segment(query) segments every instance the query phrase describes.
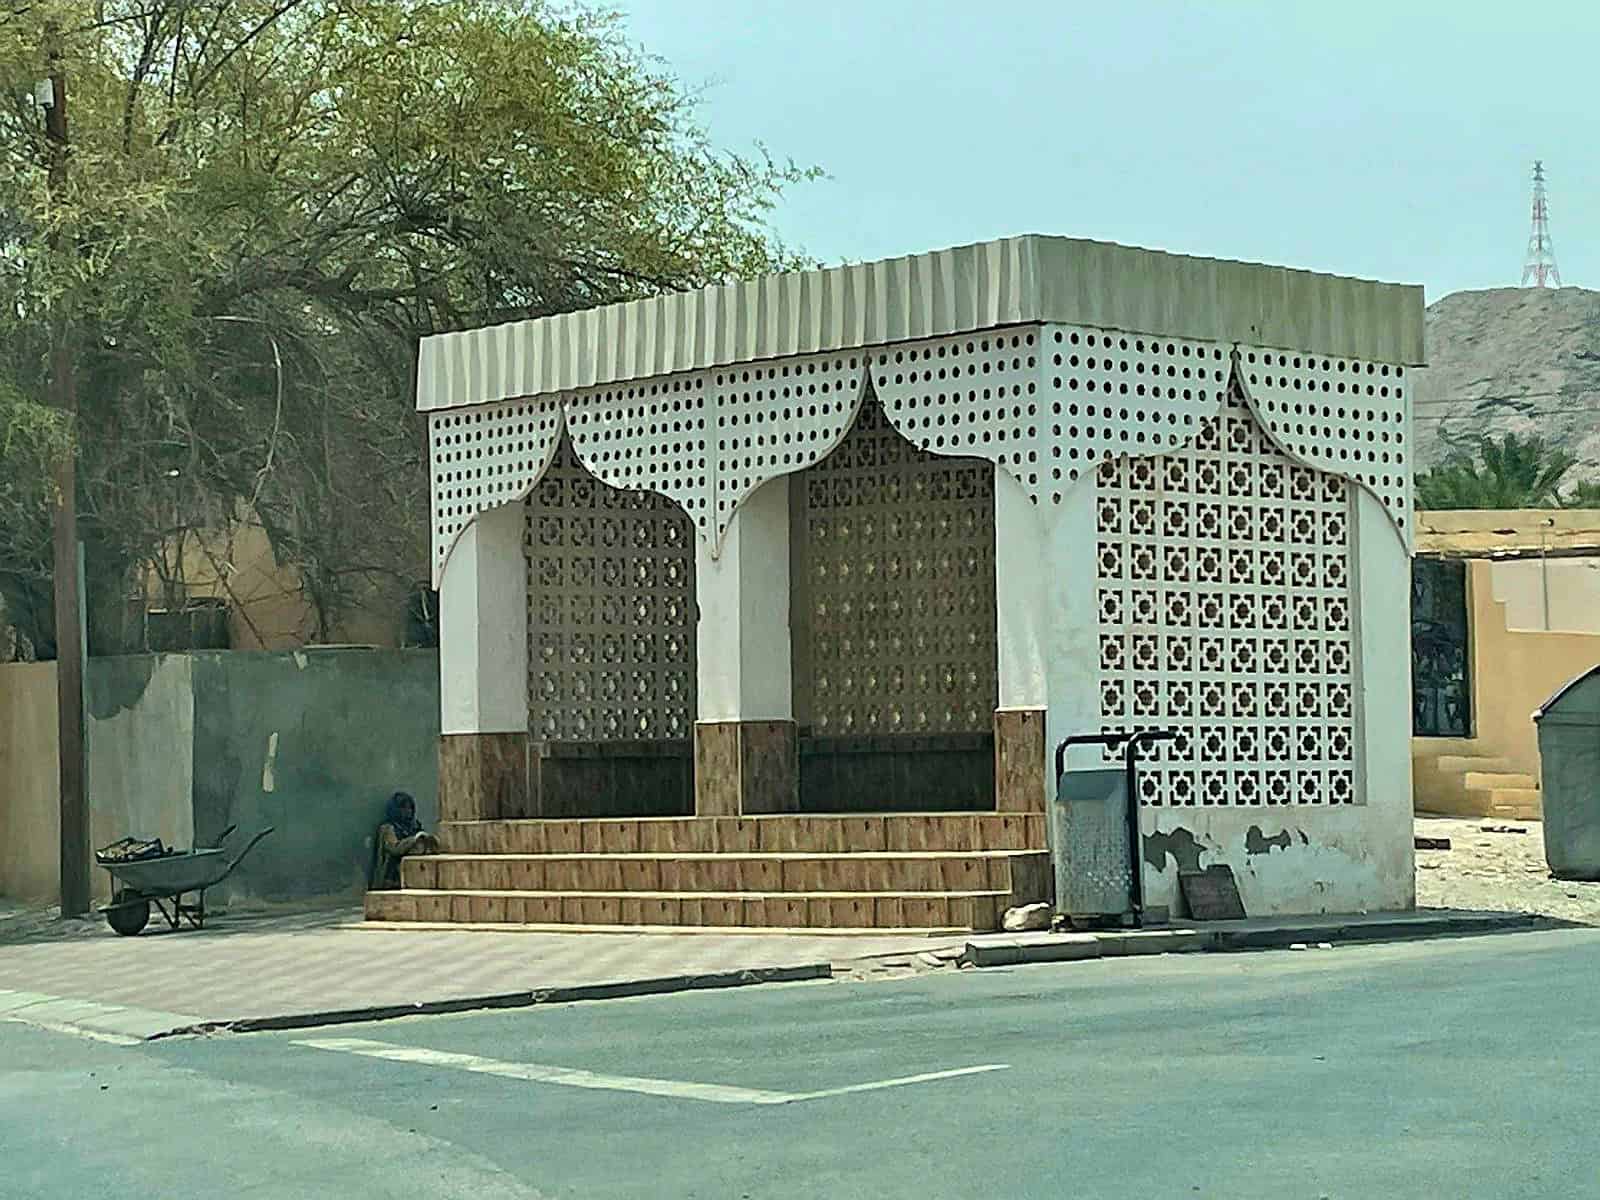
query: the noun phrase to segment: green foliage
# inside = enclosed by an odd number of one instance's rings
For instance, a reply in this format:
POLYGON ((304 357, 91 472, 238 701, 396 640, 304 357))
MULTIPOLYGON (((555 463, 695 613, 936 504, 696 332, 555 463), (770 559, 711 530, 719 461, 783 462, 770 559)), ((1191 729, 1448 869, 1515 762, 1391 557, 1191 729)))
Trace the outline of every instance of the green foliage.
POLYGON ((1522 509, 1560 506, 1563 502, 1559 488, 1576 463, 1574 456, 1534 435, 1523 437, 1508 432, 1501 440, 1483 435, 1471 451, 1458 447, 1444 463, 1418 475, 1415 483, 1416 507, 1426 510, 1474 509, 1522 509))
POLYGON ((0 587, 41 578, 49 568, 39 466, 52 453, 41 424, 52 318, 68 322, 78 367, 80 502, 94 588, 115 594, 142 563, 165 565, 161 548, 188 529, 224 524, 249 505, 261 516, 281 559, 299 566, 326 633, 357 591, 385 578, 401 591, 425 574, 426 451, 410 398, 417 337, 434 331, 575 309, 799 265, 769 234, 764 220, 782 188, 812 175, 789 164, 713 151, 681 86, 624 41, 612 16, 520 0, 45 0, 0 14, 0 447, 18 446, 20 468, 0 475, 0 587), (46 71, 46 21, 57 21, 70 86, 71 161, 66 186, 51 196, 40 113, 23 95, 46 71))

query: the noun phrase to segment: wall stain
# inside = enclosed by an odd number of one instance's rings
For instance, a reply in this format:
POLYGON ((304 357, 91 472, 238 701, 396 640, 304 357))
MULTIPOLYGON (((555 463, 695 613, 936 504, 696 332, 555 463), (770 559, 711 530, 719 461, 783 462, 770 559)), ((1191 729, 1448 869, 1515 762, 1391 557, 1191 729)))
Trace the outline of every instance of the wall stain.
POLYGON ((97 720, 107 720, 136 706, 142 698, 152 679, 159 662, 159 655, 147 654, 95 659, 85 672, 85 705, 90 716, 97 720))
POLYGON ((1268 854, 1275 848, 1287 851, 1292 847, 1292 839, 1290 831, 1285 829, 1270 838, 1265 836, 1260 826, 1253 825, 1248 829, 1245 841, 1245 848, 1248 855, 1268 854))
POLYGON ((1179 828, 1167 833, 1157 832, 1145 834, 1143 838, 1143 858, 1152 869, 1159 871, 1165 870, 1167 858, 1171 856, 1180 871, 1200 871, 1199 860, 1205 849, 1188 829, 1179 828))

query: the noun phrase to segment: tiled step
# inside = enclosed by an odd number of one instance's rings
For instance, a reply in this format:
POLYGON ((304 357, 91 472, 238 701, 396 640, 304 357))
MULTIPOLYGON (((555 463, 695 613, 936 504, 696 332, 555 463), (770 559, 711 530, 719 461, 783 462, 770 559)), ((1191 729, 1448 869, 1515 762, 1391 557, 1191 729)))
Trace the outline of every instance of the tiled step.
POLYGON ((1470 790, 1538 790, 1538 781, 1531 775, 1521 773, 1505 772, 1473 771, 1465 774, 1463 778, 1464 786, 1470 790))
POLYGON ((1428 761, 1439 773, 1462 775, 1472 772, 1491 772, 1508 771, 1512 769, 1512 759, 1502 757, 1468 755, 1441 755, 1428 761))
POLYGON ((439 831, 444 850, 456 854, 643 854, 948 852, 986 850, 1042 850, 1047 848, 1044 814, 967 813, 812 816, 790 815, 714 818, 644 818, 603 820, 551 819, 445 822, 439 831))
POLYGON ((781 929, 952 929, 986 931, 997 928, 1008 898, 1000 892, 804 893, 526 892, 511 891, 408 889, 367 893, 366 917, 373 921, 469 924, 556 924, 604 926, 753 927, 781 929))
POLYGON ((401 877, 404 888, 522 892, 828 893, 999 892, 1015 905, 1048 898, 1049 886, 1048 852, 983 852, 819 854, 747 854, 441 855, 403 859, 401 877))
POLYGON ((1542 820, 1542 795, 1537 789, 1499 788, 1491 790, 1477 790, 1476 795, 1486 797, 1487 807, 1482 815, 1487 815, 1522 820, 1542 820))

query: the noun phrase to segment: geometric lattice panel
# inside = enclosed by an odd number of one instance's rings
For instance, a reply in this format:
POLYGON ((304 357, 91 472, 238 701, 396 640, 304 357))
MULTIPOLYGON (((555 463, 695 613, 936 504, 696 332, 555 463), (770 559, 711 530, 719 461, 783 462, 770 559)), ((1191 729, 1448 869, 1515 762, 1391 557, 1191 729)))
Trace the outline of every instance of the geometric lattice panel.
POLYGON ((892 426, 916 447, 940 455, 964 455, 988 459, 1009 471, 1032 494, 1037 486, 1041 461, 1038 324, 894 345, 871 352, 872 388, 892 426))
POLYGON ((562 407, 557 397, 545 397, 461 410, 434 413, 429 416, 432 566, 433 582, 437 588, 446 557, 459 533, 483 511, 521 497, 545 469, 562 435, 562 407))
POLYGON ((560 741, 673 740, 690 737, 695 710, 694 534, 689 518, 670 500, 648 492, 618 490, 599 481, 579 463, 566 439, 526 505, 526 532, 530 731, 535 738, 560 741))
POLYGON ((1403 366, 1259 349, 1242 349, 1239 357, 1242 382, 1271 437, 1301 461, 1359 482, 1384 504, 1409 548, 1412 466, 1408 435, 1409 426, 1403 366))
POLYGON ((767 480, 804 469, 828 454, 849 427, 860 401, 864 359, 860 354, 827 354, 802 356, 717 370, 712 379, 715 419, 708 438, 715 460, 715 541, 718 545, 739 503, 767 480))
POLYGON ((801 498, 793 515, 795 689, 796 717, 818 737, 991 732, 997 693, 994 555, 994 466, 980 459, 935 457, 912 446, 889 425, 880 406, 869 398, 848 434, 828 456, 799 477, 801 498))
POLYGON ((709 530, 713 489, 706 445, 709 411, 712 406, 709 374, 701 372, 680 374, 626 384, 589 388, 570 395, 567 402, 567 424, 575 452, 583 465, 599 479, 615 488, 653 492, 672 498, 702 531, 709 530))
POLYGON ((876 351, 872 356, 873 384, 891 421, 913 444, 936 453, 980 455, 1006 468, 1036 503, 1059 503, 1074 483, 1102 460, 1121 454, 1152 454, 1179 447, 1193 437, 1199 419, 1220 409, 1230 368, 1223 348, 1212 343, 1138 335, 1057 324, 1040 324, 905 344, 876 351))
POLYGON ((1117 456, 1161 454, 1179 448, 1194 438, 1202 420, 1219 412, 1225 400, 1231 366, 1224 348, 1217 344, 1060 325, 1048 325, 1044 336, 1046 387, 1050 408, 1047 484, 1051 502, 1057 504, 1078 478, 1091 472, 1098 463, 1117 456))
POLYGON ((1201 420, 1194 442, 1174 454, 1107 461, 1097 471, 1097 577, 1102 728, 1105 732, 1172 728, 1180 737, 1156 751, 1141 775, 1141 802, 1159 806, 1330 804, 1358 802, 1352 621, 1351 484, 1338 477, 1297 465, 1272 444, 1237 393, 1220 414, 1201 420))

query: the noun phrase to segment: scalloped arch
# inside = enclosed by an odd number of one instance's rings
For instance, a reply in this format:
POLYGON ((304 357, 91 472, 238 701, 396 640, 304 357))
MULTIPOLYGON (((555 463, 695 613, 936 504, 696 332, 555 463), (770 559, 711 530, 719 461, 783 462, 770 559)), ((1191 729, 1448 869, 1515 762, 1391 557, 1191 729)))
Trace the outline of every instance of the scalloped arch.
POLYGON ((1235 352, 1235 372, 1243 397, 1269 438, 1292 458, 1310 467, 1340 476, 1365 489, 1384 505, 1408 554, 1412 548, 1412 467, 1404 368, 1394 365, 1241 346, 1235 352))
POLYGON ((559 444, 565 419, 560 397, 549 396, 429 415, 430 515, 432 557, 431 582, 439 588, 446 563, 465 529, 486 509, 524 499, 545 472, 559 444))
POLYGON ((588 388, 576 392, 430 414, 434 580, 436 587, 453 544, 480 511, 525 497, 546 469, 564 428, 582 465, 610 486, 656 492, 680 504, 715 557, 738 505, 769 479, 805 469, 830 452, 850 428, 870 385, 891 424, 915 446, 937 454, 984 457, 1010 473, 1039 508, 1056 505, 1101 462, 1121 456, 1150 457, 1180 449, 1194 439, 1202 419, 1222 411, 1232 379, 1269 438, 1295 461, 1361 485, 1384 504, 1409 551, 1411 478, 1404 369, 1396 365, 1063 324, 1033 323, 857 350, 798 356, 588 388))

